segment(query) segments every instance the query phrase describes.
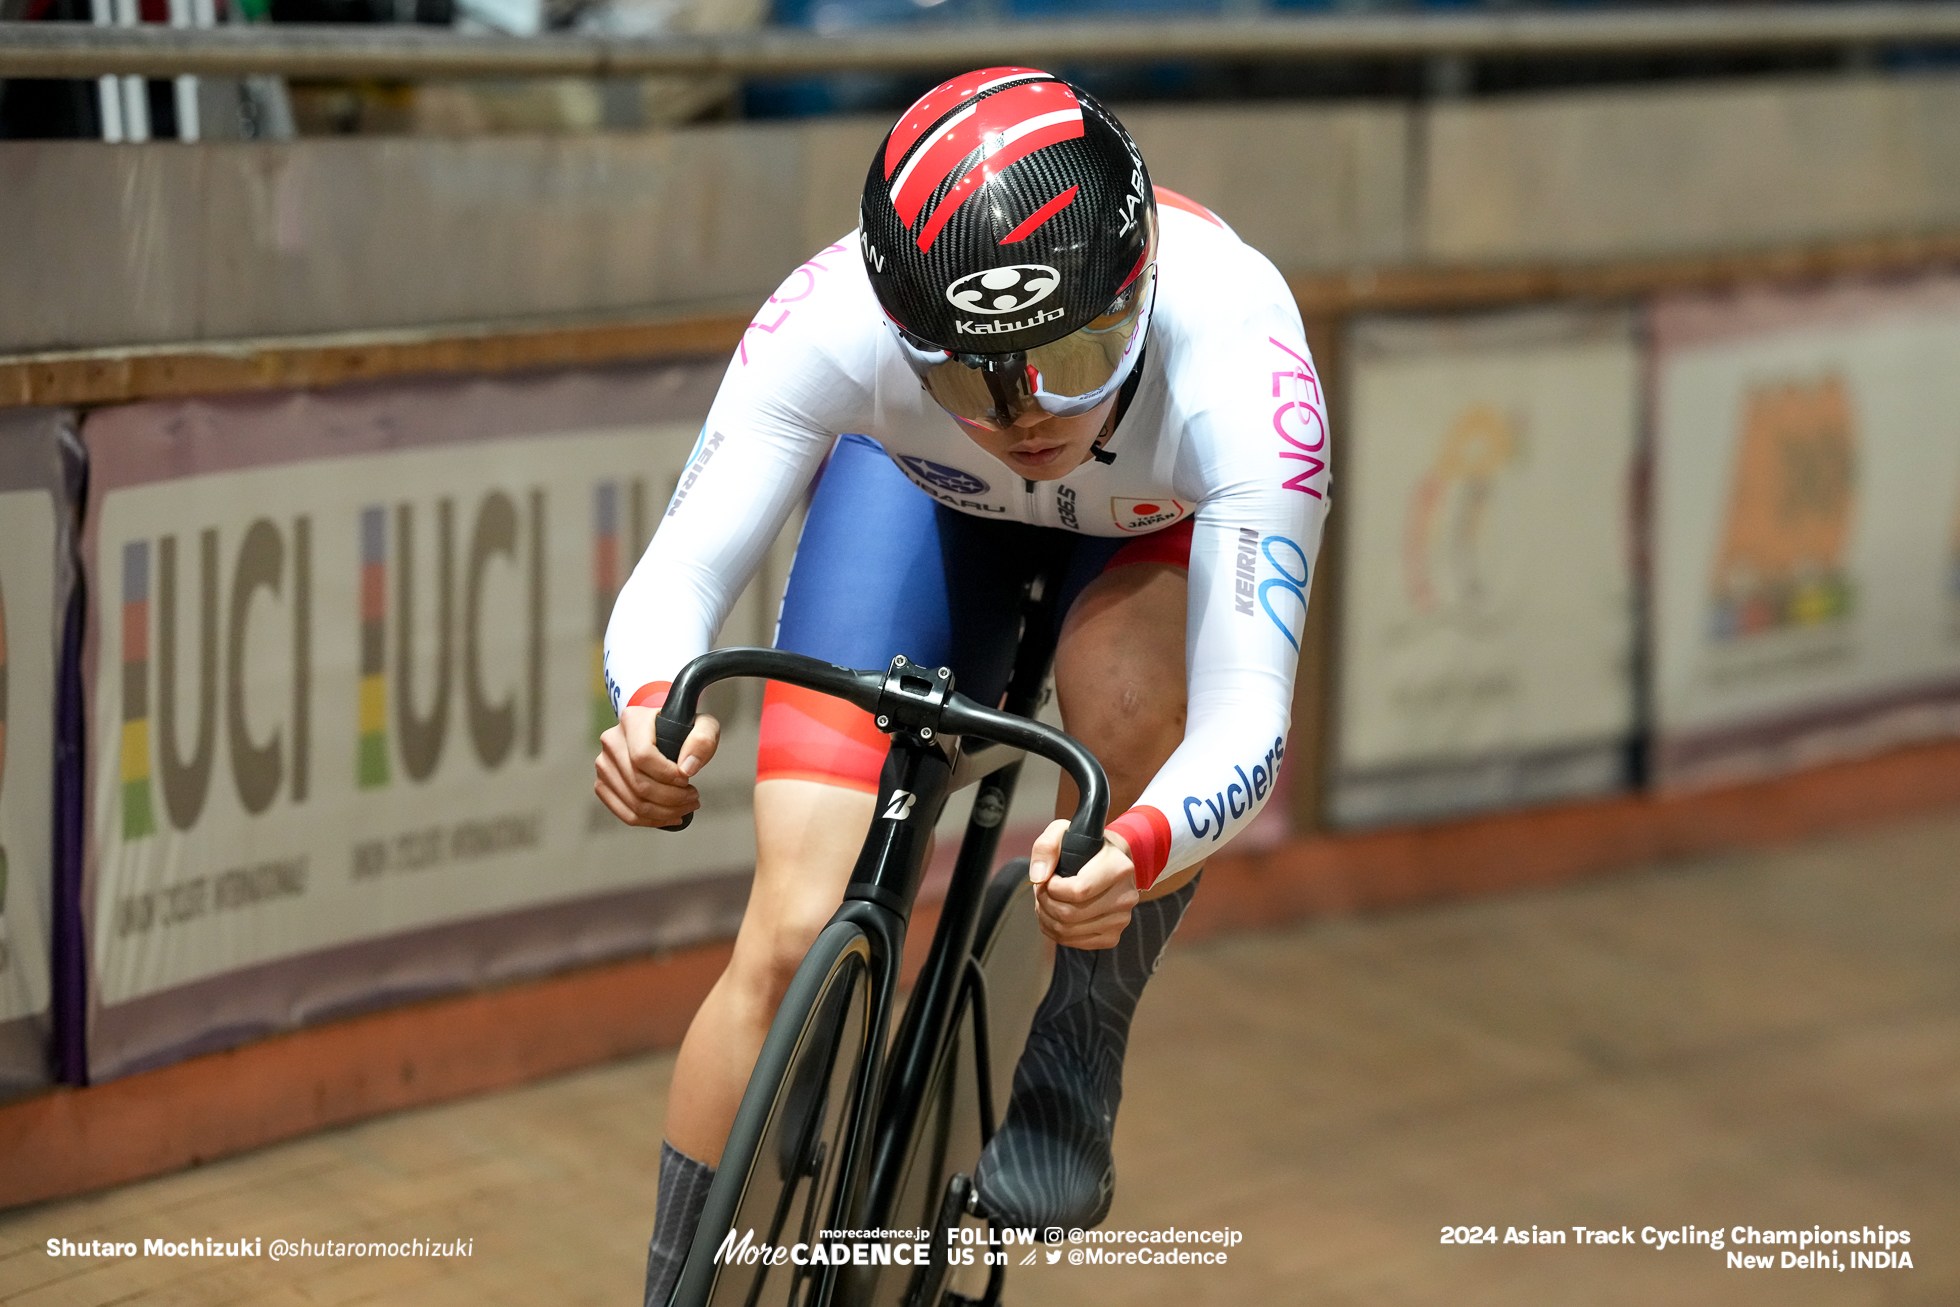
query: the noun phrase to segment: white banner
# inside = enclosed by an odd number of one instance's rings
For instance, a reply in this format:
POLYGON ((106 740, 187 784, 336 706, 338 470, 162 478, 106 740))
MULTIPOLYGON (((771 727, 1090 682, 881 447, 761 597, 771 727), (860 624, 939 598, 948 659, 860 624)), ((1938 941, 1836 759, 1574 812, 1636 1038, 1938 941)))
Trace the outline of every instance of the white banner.
POLYGON ((45 490, 0 491, 0 1024, 46 1014, 50 1006, 49 936, 53 861, 54 674, 59 636, 57 625, 58 536, 55 497, 45 490))
POLYGON ((1365 824, 1608 790, 1624 783, 1633 712, 1630 511, 1639 364, 1624 314, 1536 311, 1469 318, 1362 320, 1350 335, 1351 413, 1341 482, 1345 548, 1339 632, 1337 761, 1329 810, 1336 824, 1365 824))
MULTIPOLYGON (((591 794, 598 732, 613 721, 601 678, 600 643, 616 592, 651 534, 694 446, 719 367, 697 364, 498 381, 431 383, 104 410, 87 425, 92 488, 84 555, 90 576, 88 849, 82 895, 90 962, 89 1074, 98 1079, 330 1014, 725 934, 739 910, 754 852, 750 802, 761 686, 733 684, 712 693, 727 730, 692 829, 682 835, 625 828, 591 794)), ((768 643, 794 537, 793 522, 721 632, 724 643, 768 643)))
POLYGON ((65 853, 57 829, 57 807, 77 779, 71 767, 64 787, 58 772, 61 756, 59 701, 65 627, 75 587, 72 491, 81 466, 69 410, 17 409, 0 413, 0 1099, 38 1088, 55 1078, 59 1056, 53 1045, 61 1000, 54 971, 56 908, 77 867, 60 865, 65 853))
MULTIPOLYGON (((663 506, 697 432, 670 426, 453 446, 192 478, 114 492, 102 504, 96 613, 101 632, 92 825, 100 854, 91 940, 101 1001, 109 1005, 243 966, 440 923, 697 875, 753 860, 750 812, 755 712, 738 710, 725 752, 703 782, 704 808, 685 837, 629 830, 591 796, 596 727, 611 720, 593 676, 597 609, 610 603, 593 575, 602 554, 627 562, 633 503, 663 506), (125 644, 146 605, 146 644, 125 644)), ((726 637, 766 644, 774 610, 753 587, 726 637)))
POLYGON ((1960 278, 1943 275, 1905 286, 1847 285, 1816 291, 1764 291, 1733 299, 1672 299, 1655 309, 1654 698, 1657 778, 1668 785, 1719 784, 1960 729, 1960 368, 1960 278))

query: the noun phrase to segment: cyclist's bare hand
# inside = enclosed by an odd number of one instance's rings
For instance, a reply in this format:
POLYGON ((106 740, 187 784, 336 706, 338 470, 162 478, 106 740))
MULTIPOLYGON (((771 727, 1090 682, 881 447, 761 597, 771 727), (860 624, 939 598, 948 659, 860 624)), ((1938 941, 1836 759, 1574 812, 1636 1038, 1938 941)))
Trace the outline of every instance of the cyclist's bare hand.
POLYGON ((1033 844, 1029 875, 1035 890, 1037 914, 1044 934, 1058 944, 1086 950, 1106 949, 1116 945, 1140 896, 1135 886, 1134 867, 1126 844, 1119 835, 1106 834, 1104 847, 1073 877, 1053 876, 1067 822, 1057 819, 1033 844))
POLYGON ((699 713, 676 762, 664 758, 655 743, 656 708, 629 706, 623 710, 619 723, 603 732, 596 768, 595 794, 618 818, 629 825, 657 828, 675 825, 701 805, 700 795, 690 779, 715 756, 721 731, 716 717, 699 713))

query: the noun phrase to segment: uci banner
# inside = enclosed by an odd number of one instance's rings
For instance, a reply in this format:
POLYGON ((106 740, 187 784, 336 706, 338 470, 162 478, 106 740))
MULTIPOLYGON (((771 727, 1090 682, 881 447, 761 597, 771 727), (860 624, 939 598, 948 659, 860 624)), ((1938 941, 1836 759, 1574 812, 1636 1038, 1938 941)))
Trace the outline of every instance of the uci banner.
POLYGON ((1903 282, 1760 290, 1730 297, 1682 296, 1653 308, 1655 472, 1653 554, 1654 772, 1662 786, 1698 786, 1753 778, 1914 740, 1960 733, 1960 368, 1960 278, 1947 273, 1903 282))
POLYGON ((1337 738, 1328 810, 1332 823, 1353 828, 1610 791, 1627 785, 1634 721, 1631 520, 1640 372, 1629 319, 1624 313, 1534 310, 1462 317, 1362 319, 1349 332, 1351 423, 1344 470, 1344 568, 1338 629, 1337 738))
POLYGON ((70 638, 70 606, 76 598, 73 531, 81 476, 80 449, 73 432, 73 414, 64 410, 22 409, 0 412, 0 1099, 43 1086, 53 1078, 52 1043, 58 997, 54 974, 54 921, 63 857, 73 851, 58 829, 57 800, 74 794, 79 740, 62 736, 63 706, 73 709, 72 685, 64 676, 64 641, 70 638))
MULTIPOLYGON (((90 957, 89 1076, 97 1080, 331 1014, 728 932, 739 913, 754 852, 748 802, 761 687, 730 688, 718 706, 731 728, 686 836, 625 828, 591 794, 598 732, 614 720, 600 677, 599 645, 614 598, 689 460, 721 368, 700 363, 500 380, 434 382, 132 406, 95 413, 83 429, 92 467, 85 551, 93 609, 85 661, 91 742, 83 904, 90 957)), ((724 642, 768 643, 786 564, 779 549, 730 618, 724 642)))

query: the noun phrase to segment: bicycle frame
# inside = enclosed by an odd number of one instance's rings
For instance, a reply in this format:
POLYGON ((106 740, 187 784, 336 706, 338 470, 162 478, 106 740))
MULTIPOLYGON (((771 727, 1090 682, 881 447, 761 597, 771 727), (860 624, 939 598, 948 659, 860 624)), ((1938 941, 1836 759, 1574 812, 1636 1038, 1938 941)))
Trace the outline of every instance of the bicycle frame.
MULTIPOLYGON (((823 1222, 831 1228, 883 1227, 891 1216, 930 1078, 964 994, 977 987, 975 1042, 983 1143, 994 1129, 983 982, 969 957, 1004 818, 1020 771, 1019 757, 1004 761, 982 778, 931 945, 889 1054, 885 1050, 899 984, 905 936, 935 826, 948 796, 960 747, 948 746, 947 734, 1047 756, 1068 771, 1081 795, 1056 873, 1070 876, 1099 849, 1108 800, 1107 780, 1092 755, 1067 736, 1029 720, 1039 708, 1053 654, 1051 588, 1037 578, 1023 606, 1022 638, 1001 712, 951 694, 952 674, 896 658, 884 673, 858 672, 775 650, 727 648, 691 662, 675 680, 655 725, 661 751, 672 759, 684 742, 701 692, 712 682, 736 676, 761 676, 840 696, 871 712, 892 740, 877 793, 876 814, 833 922, 854 922, 870 941, 873 990, 869 1055, 844 1136, 835 1199, 823 1222)), ((835 1268, 826 1268, 809 1303, 829 1304, 838 1282, 835 1268)), ((944 1279, 946 1248, 933 1239, 931 1286, 944 1279)), ((997 1300, 1001 1276, 991 1276, 987 1300, 997 1300)))
MULTIPOLYGON (((893 1052, 888 1081, 881 1097, 877 1141, 863 1215, 882 1223, 889 1217, 905 1161, 904 1151, 922 1105, 921 1098, 963 987, 973 983, 967 967, 982 896, 993 868, 1003 823, 1018 783, 1022 763, 1017 759, 983 777, 956 860, 931 947, 917 980, 893 1052)), ((1053 656, 1052 621, 1054 595, 1045 586, 1029 594, 1022 617, 1022 637, 1003 703, 1005 712, 1029 720, 1039 710, 1053 656)), ((992 1134, 990 1061, 984 1032, 976 1054, 983 1106, 981 1123, 983 1142, 992 1134)), ((985 1006, 980 1007, 980 1030, 985 1031, 985 1006)))

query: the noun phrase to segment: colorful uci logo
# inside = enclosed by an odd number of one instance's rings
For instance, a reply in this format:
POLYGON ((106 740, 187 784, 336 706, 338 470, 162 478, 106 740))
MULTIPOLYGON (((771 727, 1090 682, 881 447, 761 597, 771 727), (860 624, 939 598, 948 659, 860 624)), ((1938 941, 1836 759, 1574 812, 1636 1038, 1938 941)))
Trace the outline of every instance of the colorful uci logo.
POLYGON ((913 476, 928 485, 951 494, 970 495, 985 493, 989 488, 988 483, 962 470, 914 456, 902 456, 900 461, 913 476))
POLYGON ((976 314, 995 315, 1015 312, 1041 302, 1058 287, 1060 278, 1057 269, 1043 265, 1013 265, 969 274, 950 284, 946 292, 947 299, 957 308, 976 314))

